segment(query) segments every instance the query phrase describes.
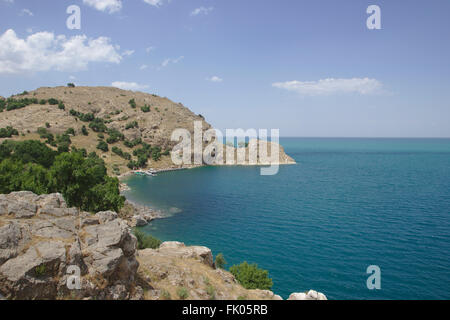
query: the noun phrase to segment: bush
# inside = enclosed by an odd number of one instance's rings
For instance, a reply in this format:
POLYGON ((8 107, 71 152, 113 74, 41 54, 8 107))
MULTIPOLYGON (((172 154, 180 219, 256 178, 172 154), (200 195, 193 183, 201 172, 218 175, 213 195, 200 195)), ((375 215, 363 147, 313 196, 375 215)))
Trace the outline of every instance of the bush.
POLYGON ((65 106, 64 103, 60 102, 59 101, 58 108, 61 110, 65 110, 65 106))
POLYGON ((73 83, 69 83, 68 82, 67 87, 74 88, 75 88, 75 84, 73 83))
POLYGON ((87 129, 86 126, 83 125, 81 130, 83 135, 86 136, 90 135, 89 134, 87 129))
POLYGON ((150 106, 146 105, 142 107, 141 106, 141 110, 145 113, 147 113, 151 111, 150 106))
POLYGON ((257 264, 249 264, 246 262, 244 262, 239 265, 235 265, 230 268, 230 272, 234 275, 236 279, 244 288, 249 289, 253 289, 270 290, 273 285, 272 279, 270 278, 267 270, 259 269, 257 264))
POLYGON ((133 121, 129 123, 128 123, 125 128, 127 130, 134 128, 138 128, 139 126, 137 122, 138 121, 133 121))
POLYGON ((129 102, 129 103, 132 108, 136 108, 137 105, 136 104, 135 99, 131 99, 129 102))
POLYGON ((140 230, 139 230, 135 228, 133 232, 137 239, 138 243, 138 249, 140 250, 149 248, 153 249, 157 249, 161 245, 161 241, 151 236, 146 234, 140 230))
POLYGON ((14 135, 18 136, 19 135, 18 130, 13 128, 14 127, 8 126, 5 128, 1 128, 0 131, 0 138, 10 138, 14 135))
POLYGON ((94 118, 90 124, 89 125, 90 128, 95 132, 105 132, 108 130, 102 119, 98 118, 94 118))
POLYGON ((131 160, 131 155, 128 153, 127 152, 123 152, 123 150, 115 146, 112 148, 112 152, 125 159, 126 160, 131 160))
POLYGON ((66 130, 65 134, 70 135, 71 135, 75 136, 76 134, 74 128, 70 128, 66 130))
POLYGON ((48 101, 49 104, 52 105, 58 105, 59 103, 60 102, 56 99, 52 98, 51 97, 48 101))
POLYGON ((104 141, 100 141, 97 146, 97 150, 98 149, 104 152, 108 152, 109 150, 108 144, 104 141))
POLYGON ((109 137, 107 138, 107 142, 108 144, 112 144, 125 139, 124 135, 122 133, 115 129, 109 129, 108 131, 109 137))
POLYGON ((216 256, 215 260, 215 264, 216 268, 224 269, 224 267, 227 263, 222 253, 220 253, 216 256))
POLYGON ((186 288, 182 287, 178 289, 177 288, 177 293, 178 297, 182 300, 186 300, 189 296, 188 290, 186 288))

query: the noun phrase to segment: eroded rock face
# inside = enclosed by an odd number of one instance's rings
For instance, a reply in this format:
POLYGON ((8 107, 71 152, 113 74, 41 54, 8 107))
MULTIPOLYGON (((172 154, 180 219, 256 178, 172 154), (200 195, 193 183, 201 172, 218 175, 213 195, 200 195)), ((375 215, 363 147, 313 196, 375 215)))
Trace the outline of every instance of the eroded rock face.
POLYGON ((135 256, 137 241, 126 222, 118 218, 115 212, 101 212, 95 215, 68 207, 60 194, 54 194, 38 196, 30 192, 16 192, 8 195, 0 195, 0 295, 8 299, 51 299, 66 298, 127 299, 136 298, 130 293, 143 291, 135 287, 135 278, 138 267, 138 263, 135 256), (67 285, 70 275, 67 269, 72 266, 80 270, 80 289, 69 289, 67 285))

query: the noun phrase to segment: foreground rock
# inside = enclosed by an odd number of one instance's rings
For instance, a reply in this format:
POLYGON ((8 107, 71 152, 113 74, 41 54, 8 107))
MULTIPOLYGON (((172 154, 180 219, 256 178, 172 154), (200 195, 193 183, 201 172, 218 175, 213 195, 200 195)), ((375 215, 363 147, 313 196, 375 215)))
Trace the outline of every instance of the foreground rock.
POLYGON ((248 290, 244 288, 237 282, 232 274, 224 270, 214 268, 212 252, 209 248, 198 246, 193 246, 189 247, 179 242, 165 242, 156 250, 150 249, 140 250, 138 257, 140 264, 139 271, 140 277, 144 279, 151 284, 152 289, 146 292, 145 299, 158 300, 181 299, 180 295, 180 291, 185 291, 188 295, 183 299, 196 300, 272 300, 281 300, 281 297, 268 290, 248 290))
POLYGON ((138 298, 142 289, 135 285, 135 280, 138 263, 136 259, 136 239, 131 233, 128 225, 113 212, 101 212, 94 215, 68 207, 60 194, 37 196, 30 192, 17 192, 6 195, 0 195, 0 294, 8 299, 60 299, 64 298, 83 299, 123 299, 138 298), (80 269, 80 290, 70 290, 67 285, 70 275, 67 270, 80 269))

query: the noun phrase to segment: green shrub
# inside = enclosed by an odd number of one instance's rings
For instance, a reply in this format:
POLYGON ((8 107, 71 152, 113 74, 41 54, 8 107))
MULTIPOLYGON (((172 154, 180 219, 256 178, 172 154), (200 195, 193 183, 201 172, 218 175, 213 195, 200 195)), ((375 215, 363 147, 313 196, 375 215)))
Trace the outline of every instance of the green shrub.
POLYGON ((91 121, 93 122, 90 122, 89 127, 90 128, 95 132, 105 132, 108 130, 103 120, 99 118, 96 118, 91 121))
POLYGON ((109 150, 108 144, 104 141, 100 141, 97 146, 97 150, 98 149, 104 152, 108 152, 109 150))
POLYGON ((186 300, 189 296, 188 290, 186 288, 182 287, 181 287, 177 289, 177 293, 178 297, 182 300, 186 300))
POLYGON ((44 276, 46 272, 46 266, 43 264, 40 265, 36 267, 35 268, 35 276, 40 277, 44 276))
POLYGON ((108 129, 107 132, 109 136, 106 141, 107 141, 108 144, 112 144, 125 139, 124 135, 122 133, 115 129, 108 129))
POLYGON ((259 269, 257 264, 249 264, 246 262, 244 262, 239 265, 235 265, 230 268, 230 272, 234 275, 236 279, 244 288, 249 289, 253 289, 270 290, 273 285, 272 279, 270 278, 267 270, 259 269))
POLYGON ((137 122, 138 121, 133 121, 129 123, 128 123, 125 128, 127 130, 134 128, 138 128, 139 126, 137 122))
POLYGON ((137 239, 138 243, 138 249, 142 250, 143 249, 151 248, 152 249, 158 249, 162 242, 159 240, 155 238, 150 235, 145 234, 144 232, 140 230, 135 228, 133 232, 137 239))
POLYGON ((75 88, 75 84, 73 83, 69 83, 68 82, 67 87, 74 88, 75 88))
POLYGON ((168 291, 163 289, 161 293, 161 297, 165 300, 171 300, 171 296, 169 292, 168 291))
POLYGON ((1 128, 0 131, 0 138, 10 138, 14 135, 18 136, 19 134, 18 130, 13 128, 14 127, 8 126, 5 128, 1 128))
POLYGON ((137 105, 136 104, 135 99, 131 99, 129 102, 129 103, 132 108, 136 108, 137 105))
POLYGON ((150 106, 146 105, 142 107, 141 106, 141 110, 145 113, 147 113, 151 111, 150 106))
POLYGON ((59 103, 60 102, 56 99, 52 98, 51 97, 48 101, 49 104, 52 105, 58 105, 59 103))
POLYGON ((227 263, 222 253, 220 253, 216 256, 215 260, 215 264, 216 268, 224 269, 224 267, 227 263))
POLYGON ((65 134, 70 135, 71 135, 75 136, 76 134, 75 130, 73 129, 75 128, 70 128, 66 130, 65 134))
POLYGON ((86 136, 90 135, 89 134, 87 129, 86 126, 83 125, 81 130, 83 135, 86 136))
POLYGON ((65 110, 65 106, 64 103, 60 102, 59 101, 58 108, 61 110, 65 110))
POLYGON ((209 299, 211 300, 215 300, 216 298, 215 292, 215 288, 210 284, 208 284, 206 290, 207 294, 209 295, 209 299))

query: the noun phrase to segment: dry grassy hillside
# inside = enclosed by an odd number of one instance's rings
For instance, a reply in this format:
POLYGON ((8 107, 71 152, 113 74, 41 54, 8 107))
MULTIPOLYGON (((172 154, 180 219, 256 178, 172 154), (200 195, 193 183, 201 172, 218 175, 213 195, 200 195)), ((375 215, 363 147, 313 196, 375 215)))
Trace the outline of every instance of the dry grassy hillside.
MULTIPOLYGON (((22 99, 27 98, 41 100, 56 99, 64 104, 65 110, 59 109, 58 105, 42 104, 32 104, 20 109, 0 112, 0 128, 12 127, 18 130, 20 136, 12 136, 15 140, 39 139, 38 128, 45 128, 54 135, 63 134, 68 128, 74 128, 76 136, 71 136, 72 146, 79 148, 84 148, 89 152, 95 151, 104 159, 111 174, 123 173, 129 170, 127 166, 128 161, 113 153, 111 149, 115 146, 130 154, 140 146, 129 148, 124 145, 124 140, 109 145, 109 151, 103 152, 96 148, 99 140, 98 133, 89 128, 89 123, 82 121, 70 113, 71 109, 85 114, 92 113, 97 118, 103 119, 108 129, 116 129, 125 136, 125 140, 142 139, 142 141, 153 146, 160 146, 162 151, 169 150, 176 144, 170 141, 171 132, 177 128, 185 128, 193 132, 193 121, 203 121, 203 129, 206 130, 212 127, 200 116, 195 114, 181 104, 173 102, 166 98, 140 92, 127 91, 111 87, 46 87, 12 97, 16 99, 22 99), (139 127, 127 129, 127 125, 136 121, 139 127), (88 129, 88 136, 81 134, 83 125, 88 129), (145 112, 140 108, 146 106, 150 107, 150 112, 145 112), (135 109, 129 103, 133 98, 136 103, 135 109)), ((149 160, 148 167, 157 168, 165 168, 173 166, 169 156, 162 156, 161 160, 157 161, 149 160)))

